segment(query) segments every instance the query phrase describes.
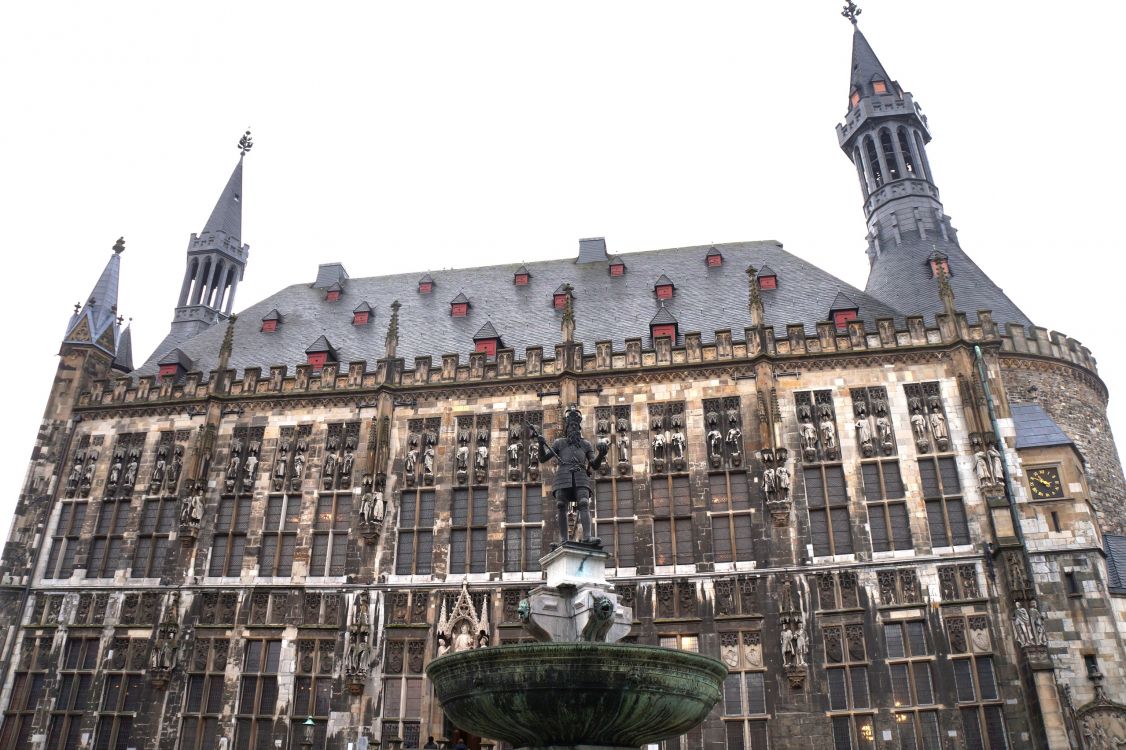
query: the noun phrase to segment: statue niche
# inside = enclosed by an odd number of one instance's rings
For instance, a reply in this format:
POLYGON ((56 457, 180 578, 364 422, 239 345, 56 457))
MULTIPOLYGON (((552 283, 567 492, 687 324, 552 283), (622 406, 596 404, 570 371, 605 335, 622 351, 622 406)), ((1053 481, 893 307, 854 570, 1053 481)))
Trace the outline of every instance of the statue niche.
POLYGON ((451 609, 447 610, 447 603, 443 601, 436 629, 436 656, 440 657, 450 652, 457 652, 487 647, 490 641, 490 631, 487 596, 483 599, 479 608, 476 607, 465 583, 463 583, 461 590, 451 609))

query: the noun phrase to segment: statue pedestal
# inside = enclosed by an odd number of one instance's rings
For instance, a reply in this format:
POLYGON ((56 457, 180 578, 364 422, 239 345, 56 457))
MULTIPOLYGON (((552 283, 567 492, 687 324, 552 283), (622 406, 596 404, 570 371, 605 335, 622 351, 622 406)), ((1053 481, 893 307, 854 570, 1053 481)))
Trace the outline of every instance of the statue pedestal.
POLYGON ((563 642, 594 641, 615 643, 629 634, 633 620, 632 609, 621 605, 605 575, 605 564, 611 555, 599 548, 574 542, 565 542, 540 560, 547 582, 532 590, 521 606, 521 619, 526 630, 540 641, 563 642))

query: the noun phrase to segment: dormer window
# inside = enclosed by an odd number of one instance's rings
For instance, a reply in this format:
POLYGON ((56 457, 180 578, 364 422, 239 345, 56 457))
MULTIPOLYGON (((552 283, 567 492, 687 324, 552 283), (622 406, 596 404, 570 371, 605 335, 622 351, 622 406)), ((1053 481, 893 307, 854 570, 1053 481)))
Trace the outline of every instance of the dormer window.
POLYGON ((851 107, 855 107, 859 104, 860 98, 860 94, 859 90, 854 90, 850 96, 850 103, 851 107))
POLYGON ((557 288, 553 294, 553 307, 560 310, 566 307, 570 292, 566 283, 564 283, 557 288))
POLYGON ((170 379, 175 380, 185 373, 191 365, 191 361, 179 348, 175 348, 170 351, 158 361, 158 377, 162 380, 170 379))
POLYGON ((723 255, 713 246, 706 256, 706 265, 709 267, 720 267, 723 263, 723 255))
POLYGON ((338 282, 331 285, 326 291, 326 301, 331 302, 339 301, 342 295, 343 286, 338 282))
POLYGON ((325 364, 337 361, 337 354, 335 350, 323 334, 311 345, 306 349, 307 363, 313 367, 314 372, 319 372, 325 364))
POLYGON ((655 283, 654 288, 655 295, 658 300, 671 300, 674 294, 674 285, 668 277, 662 274, 655 283))
POLYGON ((463 293, 459 293, 451 302, 451 311, 450 313, 452 317, 467 317, 469 305, 469 300, 463 293))
POLYGON ((161 365, 160 364, 158 374, 161 379, 168 377, 176 378, 180 373, 180 368, 178 364, 169 364, 165 365, 161 365))
POLYGON ((514 284, 518 286, 523 286, 528 284, 530 279, 530 274, 526 266, 522 266, 514 273, 514 284))
POLYGON ((495 357, 497 348, 502 345, 500 337, 494 326, 490 322, 486 322, 473 337, 475 346, 475 352, 484 353, 489 357, 495 357))
POLYGON ((371 306, 365 301, 358 306, 353 312, 353 319, 352 324, 355 326, 365 326, 370 322, 371 312, 371 306))
POLYGON ((626 270, 626 266, 620 257, 615 256, 609 260, 609 275, 612 277, 617 277, 624 276, 626 270))
POLYGON ((267 315, 263 317, 262 322, 261 331, 264 332, 271 333, 276 331, 280 322, 281 317, 279 312, 275 309, 272 309, 267 315))
POLYGON ((928 260, 933 278, 938 278, 940 273, 949 277, 950 273, 949 263, 947 255, 936 249, 929 257, 928 260))
POLYGON ((778 281, 776 273, 768 266, 764 265, 759 271, 756 277, 757 284, 760 290, 772 290, 777 289, 778 281))
POLYGON ((838 292, 831 305, 829 315, 837 330, 842 332, 847 330, 849 321, 850 322, 858 319, 858 306, 846 295, 842 292, 838 292))
POLYGON ((875 94, 886 94, 888 90, 886 82, 878 80, 873 82, 873 89, 875 94))
POLYGON ((678 322, 663 303, 657 313, 650 322, 650 328, 651 336, 654 341, 662 337, 669 337, 675 343, 677 336, 678 326, 678 322))
POLYGON ((418 292, 421 294, 428 294, 432 292, 434 286, 434 282, 432 278, 429 274, 425 274, 418 282, 418 292))

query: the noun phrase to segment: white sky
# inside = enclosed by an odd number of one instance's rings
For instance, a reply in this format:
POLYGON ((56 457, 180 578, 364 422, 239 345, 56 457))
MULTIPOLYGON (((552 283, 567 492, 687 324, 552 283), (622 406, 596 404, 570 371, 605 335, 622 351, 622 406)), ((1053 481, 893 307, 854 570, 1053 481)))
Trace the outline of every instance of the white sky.
MULTIPOLYGON (((837 0, 774 2, 574 1, 570 2, 256 3, 57 2, 7 4, 0 16, 0 88, 6 110, 0 121, 8 356, 2 382, 7 416, 0 477, 0 530, 6 529, 56 366, 58 346, 74 302, 85 299, 119 235, 125 235, 120 309, 133 320, 135 358, 139 364, 166 333, 180 286, 189 234, 200 231, 236 160, 238 135, 250 124, 257 144, 246 163, 243 235, 252 252, 236 311, 289 284, 313 280, 318 262, 343 261, 352 276, 573 256, 580 236, 606 235, 611 253, 735 240, 778 239, 792 251, 862 288, 867 274, 863 217, 855 170, 837 146, 834 125, 845 114, 851 35, 837 0)), ((935 138, 927 153, 964 248, 1036 323, 1070 334, 1092 348, 1112 394, 1112 422, 1126 434, 1126 356, 1119 350, 1124 152, 1121 138, 1124 2, 866 1, 861 26, 887 69, 925 107, 935 138)))

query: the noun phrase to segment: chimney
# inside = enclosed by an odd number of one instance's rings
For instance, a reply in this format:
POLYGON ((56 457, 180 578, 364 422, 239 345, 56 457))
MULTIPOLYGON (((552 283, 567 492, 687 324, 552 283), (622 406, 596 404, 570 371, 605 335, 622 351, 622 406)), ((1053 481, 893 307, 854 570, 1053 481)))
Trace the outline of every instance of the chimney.
POLYGON ((579 255, 576 262, 581 263, 606 262, 608 258, 605 238, 601 237, 579 239, 579 255))

